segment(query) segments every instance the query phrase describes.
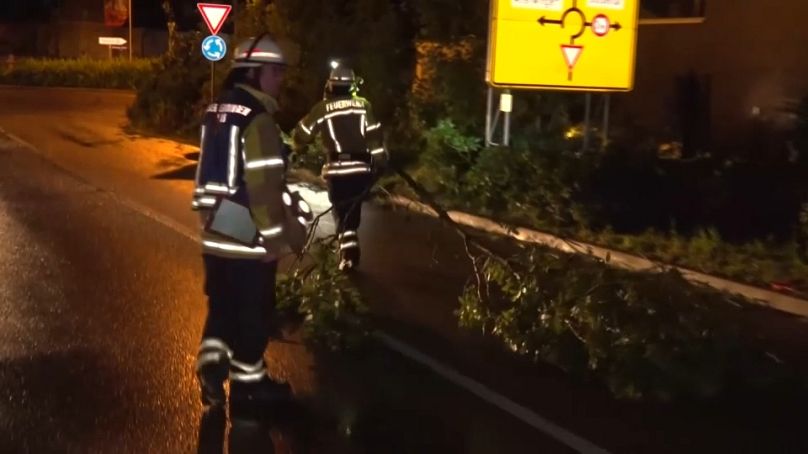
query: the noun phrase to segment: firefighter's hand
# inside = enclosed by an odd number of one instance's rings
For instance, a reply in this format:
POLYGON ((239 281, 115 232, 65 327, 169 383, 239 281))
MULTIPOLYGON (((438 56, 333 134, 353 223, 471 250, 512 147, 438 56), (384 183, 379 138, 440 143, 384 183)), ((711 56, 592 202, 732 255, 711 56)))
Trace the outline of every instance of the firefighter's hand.
POLYGON ((297 155, 298 155, 292 147, 285 143, 282 146, 282 157, 290 163, 294 163, 298 160, 297 155))

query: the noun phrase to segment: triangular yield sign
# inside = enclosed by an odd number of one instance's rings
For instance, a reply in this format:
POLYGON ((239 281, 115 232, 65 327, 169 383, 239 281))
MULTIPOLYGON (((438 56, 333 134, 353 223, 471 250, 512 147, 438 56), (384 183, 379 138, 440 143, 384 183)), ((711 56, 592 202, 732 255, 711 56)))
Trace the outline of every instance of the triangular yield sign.
POLYGON ((561 45, 562 51, 563 54, 568 67, 571 71, 574 68, 583 50, 583 46, 569 45, 561 45))
POLYGON ((231 5, 216 4, 202 3, 198 3, 197 6, 202 15, 205 22, 211 33, 214 35, 218 34, 232 8, 231 5))

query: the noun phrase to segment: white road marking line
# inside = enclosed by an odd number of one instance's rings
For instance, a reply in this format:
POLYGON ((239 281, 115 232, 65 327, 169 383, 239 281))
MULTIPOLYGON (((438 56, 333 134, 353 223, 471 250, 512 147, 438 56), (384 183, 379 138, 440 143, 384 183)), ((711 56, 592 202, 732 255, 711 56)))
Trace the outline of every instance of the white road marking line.
MULTIPOLYGON (((415 362, 427 367, 439 376, 463 389, 565 445, 582 454, 610 454, 605 450, 542 417, 533 411, 492 390, 484 385, 462 374, 408 345, 392 336, 381 331, 377 331, 372 335, 384 345, 394 351, 415 362)), ((168 217, 158 214, 144 206, 110 191, 105 191, 118 202, 132 210, 174 231, 187 239, 195 242, 199 242, 199 235, 181 224, 168 217)), ((41 153, 36 147, 16 136, 0 128, 0 132, 8 137, 42 156, 48 157, 41 153)), ((316 193, 310 190, 306 192, 316 193)))
MULTIPOLYGON (((157 213, 151 210, 147 207, 131 200, 123 197, 111 191, 104 190, 105 193, 112 197, 115 201, 140 214, 178 233, 191 241, 198 242, 200 239, 199 234, 168 217, 157 213)), ((0 133, 7 136, 24 147, 29 149, 38 155, 52 162, 49 156, 41 152, 33 145, 21 138, 0 128, 0 133)), ((71 175, 75 174, 63 168, 59 168, 71 175)))
POLYGON ((462 374, 413 348, 401 341, 381 331, 372 334, 387 347, 398 352, 408 358, 429 368, 438 375, 520 420, 582 454, 609 454, 605 450, 553 423, 527 408, 494 391, 482 384, 462 374))

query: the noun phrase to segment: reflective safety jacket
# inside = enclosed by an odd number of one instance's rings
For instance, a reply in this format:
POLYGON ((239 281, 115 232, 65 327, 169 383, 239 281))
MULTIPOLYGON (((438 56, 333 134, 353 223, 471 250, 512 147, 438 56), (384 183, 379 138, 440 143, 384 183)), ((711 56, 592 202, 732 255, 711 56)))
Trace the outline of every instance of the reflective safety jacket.
POLYGON ((229 258, 263 258, 269 252, 279 255, 289 249, 286 236, 291 233, 285 230, 305 228, 296 222, 287 222, 283 199, 286 191, 285 180, 286 159, 283 155, 281 134, 273 116, 277 109, 277 103, 273 98, 246 85, 237 85, 235 89, 227 91, 214 103, 208 107, 201 129, 201 143, 192 208, 199 211, 202 224, 202 244, 204 253, 229 258), (252 244, 247 245, 206 230, 203 226, 220 199, 227 199, 249 208, 250 214, 259 234, 252 244))
POLYGON ((389 155, 383 144, 381 125, 374 117, 370 102, 363 98, 350 95, 325 99, 317 104, 298 124, 293 133, 294 143, 298 146, 310 143, 319 135, 327 151, 326 162, 322 170, 323 177, 331 177, 358 174, 368 174, 385 166, 389 155))

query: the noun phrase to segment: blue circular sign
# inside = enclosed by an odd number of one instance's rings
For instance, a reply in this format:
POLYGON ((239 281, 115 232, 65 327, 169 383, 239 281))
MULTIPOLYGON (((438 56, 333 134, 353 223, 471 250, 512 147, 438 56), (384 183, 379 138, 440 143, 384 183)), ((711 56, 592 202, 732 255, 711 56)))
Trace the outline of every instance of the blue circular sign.
POLYGON ((201 47, 203 56, 207 59, 214 62, 222 60, 225 56, 227 52, 226 42, 220 37, 216 35, 211 35, 204 39, 201 47))

